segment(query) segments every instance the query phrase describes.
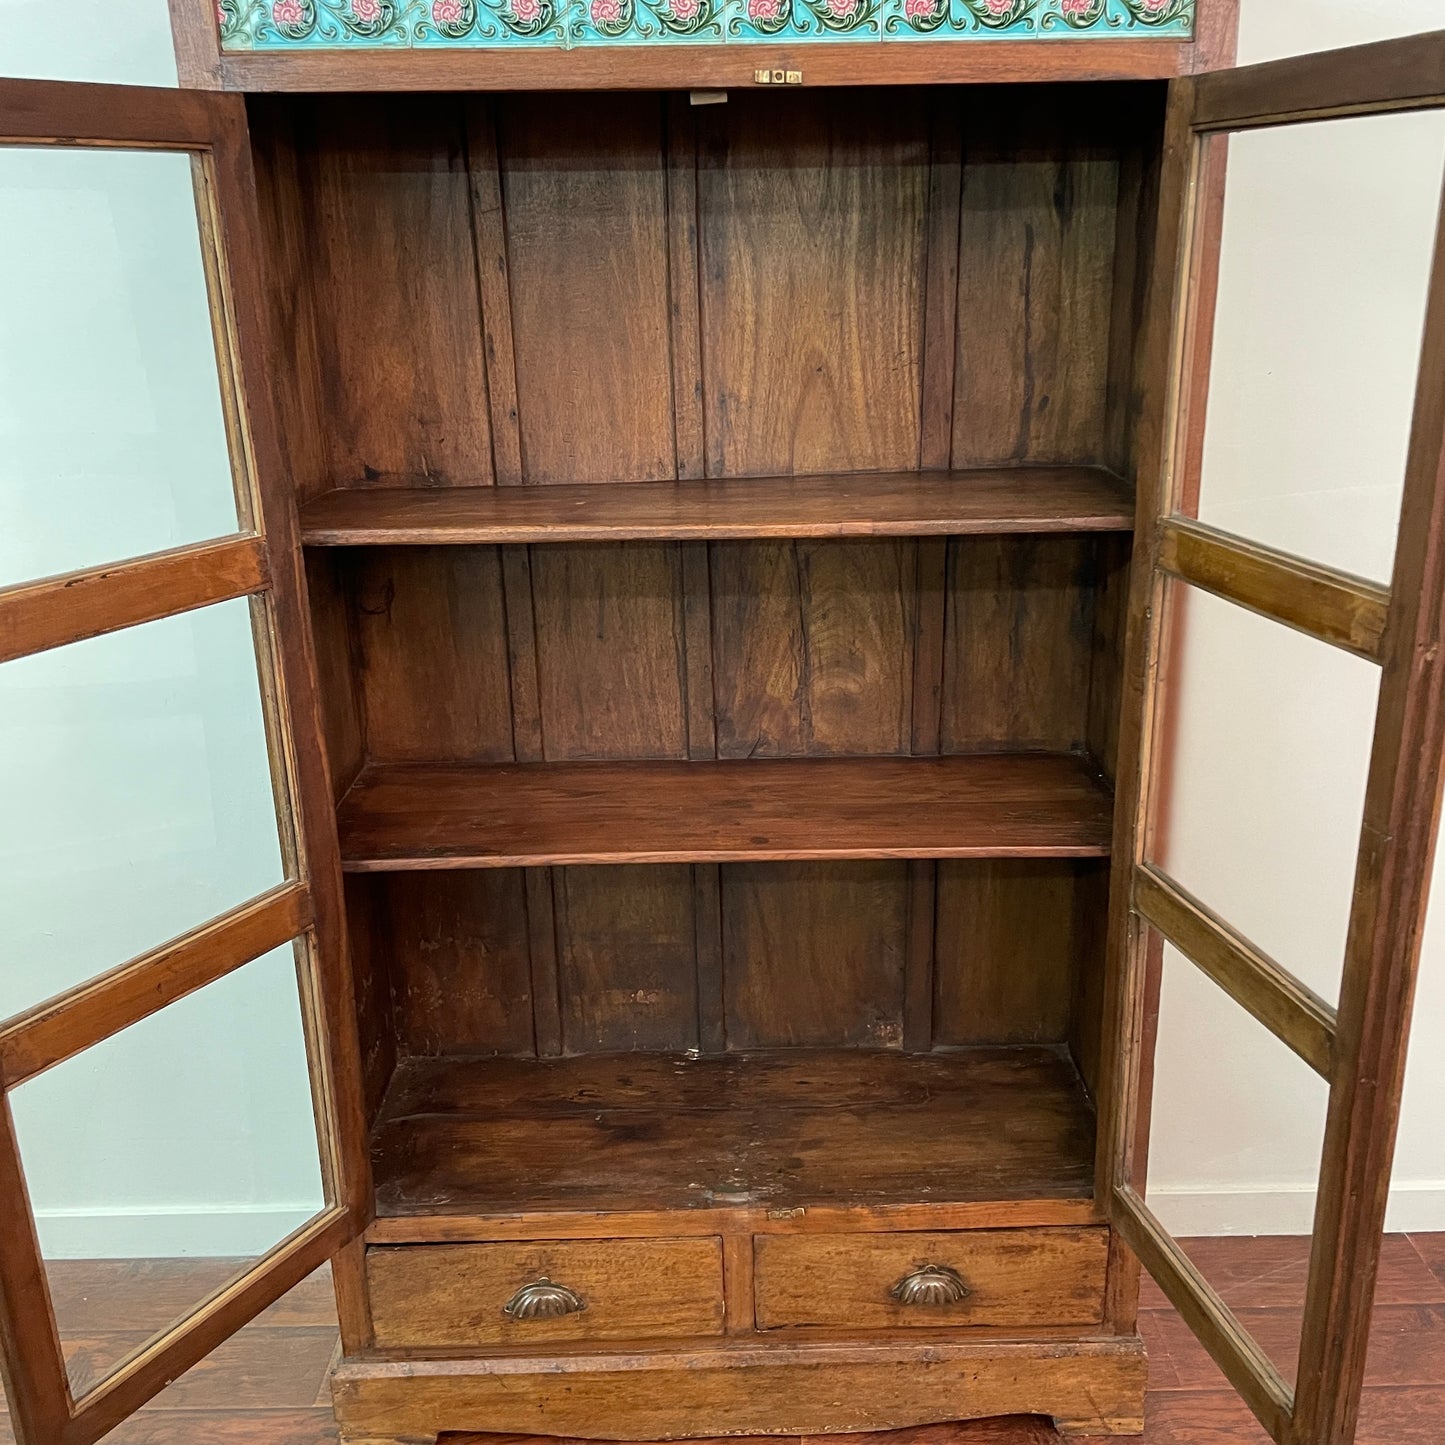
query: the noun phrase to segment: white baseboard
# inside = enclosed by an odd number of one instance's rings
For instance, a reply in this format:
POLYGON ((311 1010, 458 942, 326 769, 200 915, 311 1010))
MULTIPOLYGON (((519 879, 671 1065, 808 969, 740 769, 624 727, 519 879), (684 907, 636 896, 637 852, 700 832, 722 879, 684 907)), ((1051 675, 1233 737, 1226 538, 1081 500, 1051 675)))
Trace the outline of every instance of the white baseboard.
POLYGON ((265 1253, 318 1212, 318 1205, 285 1203, 261 1205, 247 1203, 199 1208, 192 1206, 159 1207, 149 1206, 115 1210, 80 1209, 36 1211, 43 1254, 49 1259, 164 1258, 188 1256, 255 1257, 265 1253))
MULTIPOLYGON (((1148 1192, 1150 1206, 1169 1230, 1178 1236, 1299 1235, 1311 1233, 1316 1194, 1313 1186, 1288 1186, 1250 1190, 1230 1189, 1203 1191, 1151 1187, 1148 1192)), ((1391 1190, 1386 1227, 1393 1232, 1445 1232, 1445 1180, 1404 1183, 1391 1190)))
MULTIPOLYGON (((108 1211, 86 1209, 40 1211, 37 1220, 45 1257, 56 1259, 115 1258, 162 1258, 192 1256, 247 1257, 263 1254, 314 1215, 314 1204, 245 1204, 209 1207, 149 1207, 108 1211)), ((1316 1196, 1312 1187, 1293 1186, 1252 1190, 1229 1189, 1208 1191, 1150 1188, 1149 1203, 1170 1231, 1181 1237, 1310 1233, 1316 1196)), ((1386 1227, 1396 1232, 1445 1232, 1445 1180, 1398 1185, 1391 1193, 1386 1227)))

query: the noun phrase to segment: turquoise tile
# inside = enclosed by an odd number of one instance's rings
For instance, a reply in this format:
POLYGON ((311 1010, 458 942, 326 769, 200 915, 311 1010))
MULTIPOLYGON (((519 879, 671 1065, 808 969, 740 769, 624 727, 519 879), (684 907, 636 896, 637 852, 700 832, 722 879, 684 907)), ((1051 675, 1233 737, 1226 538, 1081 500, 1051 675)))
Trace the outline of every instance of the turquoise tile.
POLYGON ((423 0, 412 26, 412 45, 422 47, 487 48, 536 46, 558 48, 565 46, 567 26, 577 0, 423 0))
POLYGON ((728 43, 818 41, 875 41, 881 38, 884 0, 727 0, 726 27, 728 43))
POLYGON ((1026 40, 1138 37, 1149 34, 1165 38, 1189 38, 1193 29, 1194 0, 884 0, 884 34, 887 39, 954 38, 981 41, 995 39, 1026 40))
POLYGON ((576 46, 722 43, 723 38, 722 0, 573 0, 574 7, 568 27, 569 45, 576 46))

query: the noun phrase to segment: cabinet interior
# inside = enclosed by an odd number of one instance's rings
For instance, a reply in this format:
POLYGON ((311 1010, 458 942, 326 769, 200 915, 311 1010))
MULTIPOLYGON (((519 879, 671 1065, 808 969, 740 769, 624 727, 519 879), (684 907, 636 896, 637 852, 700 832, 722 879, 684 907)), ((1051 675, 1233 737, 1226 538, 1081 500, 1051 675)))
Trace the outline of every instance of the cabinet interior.
POLYGON ((274 384, 301 514, 328 751, 341 831, 380 1217, 404 1241, 409 1219, 446 1214, 989 1203, 1024 1223, 1094 1219, 1092 1161, 1113 774, 1130 535, 1138 356, 1163 112, 1162 84, 1097 84, 730 94, 725 104, 690 106, 686 94, 250 97, 259 189, 278 313, 274 384), (938 495, 989 487, 1002 499, 959 530, 839 536, 819 505, 787 535, 755 488, 709 490, 732 524, 543 541, 579 513, 571 491, 675 479, 827 477, 867 509, 903 476, 938 495), (442 525, 432 495, 470 487, 527 494, 532 530, 442 525), (545 843, 545 813, 592 810, 597 842, 570 850, 545 843), (771 816, 789 758, 831 762, 782 821, 771 816), (697 768, 654 796, 647 765, 697 768))

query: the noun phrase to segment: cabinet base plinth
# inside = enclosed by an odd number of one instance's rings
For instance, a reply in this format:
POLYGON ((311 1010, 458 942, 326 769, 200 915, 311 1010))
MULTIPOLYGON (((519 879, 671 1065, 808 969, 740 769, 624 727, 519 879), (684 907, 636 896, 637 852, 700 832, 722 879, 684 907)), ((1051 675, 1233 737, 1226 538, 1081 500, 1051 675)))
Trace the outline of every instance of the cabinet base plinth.
POLYGON ((1015 1415, 1052 1416, 1067 1434, 1125 1435, 1142 1433, 1147 1361, 1141 1340, 1131 1337, 1063 1341, 767 1344, 674 1351, 473 1359, 350 1359, 332 1376, 336 1413, 346 1445, 408 1445, 454 1431, 549 1435, 623 1441, 701 1438, 729 1435, 802 1435, 887 1430, 942 1422, 1015 1415))

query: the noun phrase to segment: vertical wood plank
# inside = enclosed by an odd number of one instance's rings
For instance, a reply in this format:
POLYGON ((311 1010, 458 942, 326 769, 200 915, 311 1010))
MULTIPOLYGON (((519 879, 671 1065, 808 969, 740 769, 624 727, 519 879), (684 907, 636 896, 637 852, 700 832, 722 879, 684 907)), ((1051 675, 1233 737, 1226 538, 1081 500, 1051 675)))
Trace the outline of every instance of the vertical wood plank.
POLYGON ((915 544, 916 564, 914 631, 912 650, 912 682, 910 752, 916 756, 938 755, 941 740, 948 588, 947 584, 948 538, 922 538, 915 544))
POLYGON ((697 943, 692 871, 688 865, 630 865, 613 867, 574 867, 553 869, 558 955, 558 978, 564 1053, 684 1050, 698 1045, 697 943))
POLYGON ((1082 747, 1086 736, 1091 662, 1096 540, 1076 537, 951 538, 948 552, 947 609, 940 747, 946 753, 1004 748, 1074 750, 1082 747))
POLYGON ((1104 435, 1118 161, 1102 94, 1085 121, 1064 119, 1062 98, 1034 93, 971 99, 967 111, 958 298, 958 342, 952 454, 955 467, 1019 462, 1097 462, 1104 435))
POLYGON ((913 543, 877 540, 860 542, 722 543, 712 545, 714 691, 719 757, 849 754, 906 755, 911 743, 916 550, 913 543))
MULTIPOLYGON (((283 443, 266 384, 272 317, 266 306, 256 187, 243 99, 226 103, 209 170, 213 193, 200 196, 202 225, 219 239, 227 275, 226 342, 236 355, 262 527, 271 564, 272 588, 264 604, 254 605, 262 675, 279 720, 273 766, 286 774, 300 843, 298 872, 312 893, 313 923, 305 965, 298 967, 317 1118, 322 1127, 323 1174, 336 1217, 308 1240, 296 1240, 289 1264, 281 1259, 229 1303, 244 1318, 249 1301, 285 1284, 286 1270, 305 1264, 310 1250, 329 1254, 364 1228, 374 1207, 354 978, 347 949, 346 902, 317 685, 318 667, 306 604, 304 565, 283 443)), ((173 1355, 115 1380, 110 1394, 96 1401, 94 1418, 104 1429, 107 1412, 164 1383, 164 1370, 185 1358, 189 1346, 205 1347, 205 1324, 178 1336, 173 1355)), ((343 1329, 354 1334, 358 1321, 343 1317, 343 1329)), ((223 1302, 212 1322, 223 1327, 223 1302)))
POLYGON ((730 864, 722 868, 722 907, 728 1048, 735 1049, 807 1046, 895 1048, 902 1044, 908 920, 907 863, 883 862, 730 864))
POLYGON ((1078 921, 1079 866, 1069 860, 947 860, 939 863, 934 1036, 939 1045, 957 1046, 990 1043, 1058 1043, 1067 1039, 1079 946, 1078 921))
POLYGON ((754 1239, 751 1234, 728 1234, 723 1237, 723 1253, 725 1300, 725 1331, 730 1334, 751 1334, 755 1329, 754 1239))
POLYGON ((717 758, 712 627, 710 547, 706 542, 690 542, 679 545, 684 618, 684 657, 687 710, 687 756, 693 759, 717 758))
POLYGON ((909 860, 907 867, 907 932, 904 972, 903 1048, 910 1051, 925 1052, 932 1048, 934 1039, 935 937, 937 918, 937 862, 926 860, 909 860))
POLYGON ((666 147, 668 263, 668 292, 673 380, 674 443, 677 478, 692 479, 703 477, 705 460, 698 255, 697 194, 697 144, 695 110, 683 94, 675 94, 668 101, 666 147))
POLYGON ((533 548, 531 554, 539 701, 548 760, 619 758, 687 758, 689 751, 689 709, 681 555, 678 545, 653 543, 602 543, 533 548))
POLYGON ((465 102, 470 212, 481 319, 487 397, 493 453, 493 475, 497 486, 521 485, 523 476, 506 234, 494 109, 492 101, 469 97, 465 102))
POLYGON ((513 756, 513 723, 505 681, 508 665, 507 621, 498 549, 491 547, 360 548, 353 559, 354 607, 367 753, 375 761, 447 759, 509 762, 513 756))
POLYGON ((662 101, 651 95, 611 96, 601 124, 595 97, 518 95, 499 103, 499 141, 523 474, 528 484, 668 479, 676 475, 668 272, 667 177, 664 164, 662 101))
POLYGON ((719 865, 693 865, 693 896, 698 1014, 697 1030, 698 1046, 703 1053, 717 1054, 726 1051, 726 1014, 724 992, 723 947, 719 865))
POLYGON ((538 684, 536 635, 530 548, 521 544, 500 547, 503 597, 506 617, 507 656, 507 675, 510 680, 513 755, 517 762, 539 762, 546 756, 538 684))
POLYGON ((935 94, 930 113, 931 143, 926 229, 926 265, 919 466, 924 470, 945 469, 950 465, 953 433, 962 187, 962 117, 955 98, 935 94))
MULTIPOLYGON (((1172 481, 1178 372, 1187 330, 1181 311, 1196 242, 1206 246, 1209 238, 1196 235, 1192 208, 1194 149, 1189 123, 1194 101, 1194 83, 1186 78, 1171 86, 1160 181, 1159 216, 1142 347, 1146 393, 1140 410, 1137 445, 1136 555, 1128 605, 1124 667, 1099 1074, 1099 1121, 1096 1157, 1096 1186, 1100 1211, 1113 1211, 1115 1185, 1134 1184, 1141 1077, 1145 1073, 1146 1009, 1150 963, 1147 937, 1129 903, 1132 874, 1138 860, 1148 803, 1155 730, 1155 678, 1159 660, 1160 583, 1156 572, 1157 520, 1168 505, 1172 481)), ((1133 1330, 1137 1314, 1138 1261, 1115 1234, 1111 1246, 1105 1305, 1105 1324, 1120 1333, 1133 1330)))
POLYGON ((534 1052, 527 906, 522 869, 487 869, 472 871, 426 871, 380 875, 386 889, 395 1036, 405 1055, 450 1054, 525 1056, 534 1052))
POLYGON ((169 0, 169 12, 179 86, 197 89, 220 89, 220 40, 214 7, 203 0, 169 0))
POLYGON ((928 158, 923 102, 915 94, 820 91, 777 95, 736 94, 702 122, 698 187, 707 463, 709 476, 911 468, 919 457, 928 158))
POLYGON ((477 404, 486 387, 462 109, 453 98, 417 96, 395 97, 383 108, 367 97, 327 96, 314 101, 300 138, 306 245, 320 343, 323 413, 332 485, 489 483, 494 479, 487 407, 477 404))
POLYGON ((564 1052, 558 977, 558 955, 552 868, 530 868, 523 871, 526 898, 534 1030, 534 1046, 537 1057, 558 1057, 564 1052))

